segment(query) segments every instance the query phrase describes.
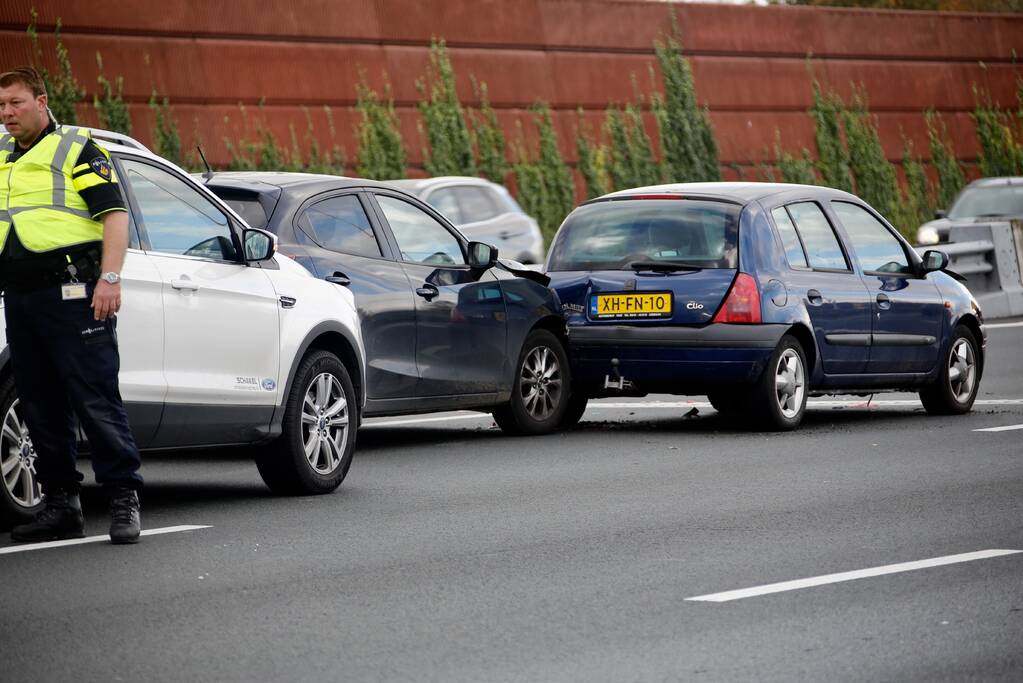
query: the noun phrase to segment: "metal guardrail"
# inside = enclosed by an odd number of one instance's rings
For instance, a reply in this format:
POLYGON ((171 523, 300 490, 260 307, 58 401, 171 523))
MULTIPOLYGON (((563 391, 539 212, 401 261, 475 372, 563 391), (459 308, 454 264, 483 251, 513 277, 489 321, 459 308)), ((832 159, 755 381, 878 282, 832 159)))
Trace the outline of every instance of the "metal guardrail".
POLYGON ((1023 221, 959 224, 951 226, 949 233, 950 243, 918 248, 921 253, 932 248, 945 252, 950 260, 948 269, 966 277, 968 287, 980 304, 987 318, 996 318, 1023 315, 1023 221))
POLYGON ((950 266, 952 270, 965 276, 985 274, 994 272, 995 267, 990 261, 988 257, 994 250, 994 243, 989 240, 977 240, 968 242, 954 243, 943 245, 942 250, 950 257, 950 262, 955 264, 954 268, 950 266))

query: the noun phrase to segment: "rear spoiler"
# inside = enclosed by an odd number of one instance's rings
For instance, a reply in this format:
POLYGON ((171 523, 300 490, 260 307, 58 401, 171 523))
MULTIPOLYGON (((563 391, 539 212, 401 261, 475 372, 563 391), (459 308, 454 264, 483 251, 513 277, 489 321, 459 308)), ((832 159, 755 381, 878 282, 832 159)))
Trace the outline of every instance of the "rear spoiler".
POLYGON ((543 273, 519 262, 510 259, 498 258, 496 265, 506 271, 518 277, 531 280, 546 287, 550 282, 550 278, 543 273))

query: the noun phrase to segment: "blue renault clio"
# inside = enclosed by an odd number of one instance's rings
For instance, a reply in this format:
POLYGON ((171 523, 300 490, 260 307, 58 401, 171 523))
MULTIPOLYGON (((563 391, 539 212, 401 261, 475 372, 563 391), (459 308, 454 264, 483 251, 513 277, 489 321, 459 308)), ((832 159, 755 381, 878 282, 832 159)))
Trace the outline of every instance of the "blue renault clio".
POLYGON ((718 412, 749 417, 766 429, 793 430, 801 423, 808 395, 916 390, 929 413, 967 413, 975 401, 983 367, 986 338, 981 310, 958 276, 946 270, 949 258, 940 251, 928 251, 921 257, 879 213, 853 194, 823 187, 764 183, 695 183, 646 187, 609 194, 580 205, 566 219, 552 242, 545 268, 565 310, 574 383, 572 403, 564 424, 577 422, 591 397, 658 394, 707 395, 718 412))

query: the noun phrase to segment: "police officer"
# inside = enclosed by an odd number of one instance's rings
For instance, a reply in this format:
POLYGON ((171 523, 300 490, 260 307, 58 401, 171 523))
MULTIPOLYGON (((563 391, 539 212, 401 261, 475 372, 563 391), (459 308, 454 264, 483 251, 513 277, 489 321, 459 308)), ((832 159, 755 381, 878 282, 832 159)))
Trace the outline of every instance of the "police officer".
POLYGON ((81 128, 57 125, 50 116, 44 82, 32 67, 20 67, 0 75, 0 119, 9 133, 0 138, 0 278, 4 293, 8 343, 20 407, 36 453, 36 473, 44 495, 44 507, 31 522, 13 528, 12 539, 22 542, 84 537, 84 520, 79 499, 81 476, 76 467, 76 434, 73 415, 77 416, 90 443, 95 479, 109 491, 111 516, 110 537, 113 543, 135 543, 140 535, 138 490, 141 486, 140 459, 118 389, 119 356, 114 326, 121 303, 120 273, 128 242, 128 216, 108 154, 81 128))

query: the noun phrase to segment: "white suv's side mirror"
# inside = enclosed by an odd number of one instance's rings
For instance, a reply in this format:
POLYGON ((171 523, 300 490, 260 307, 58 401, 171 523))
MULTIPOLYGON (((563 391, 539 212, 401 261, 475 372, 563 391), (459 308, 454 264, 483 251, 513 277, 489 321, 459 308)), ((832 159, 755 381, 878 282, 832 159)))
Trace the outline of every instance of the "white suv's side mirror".
POLYGON ((246 262, 257 262, 269 260, 273 257, 277 249, 277 237, 271 233, 264 230, 250 228, 243 230, 244 257, 246 262))

